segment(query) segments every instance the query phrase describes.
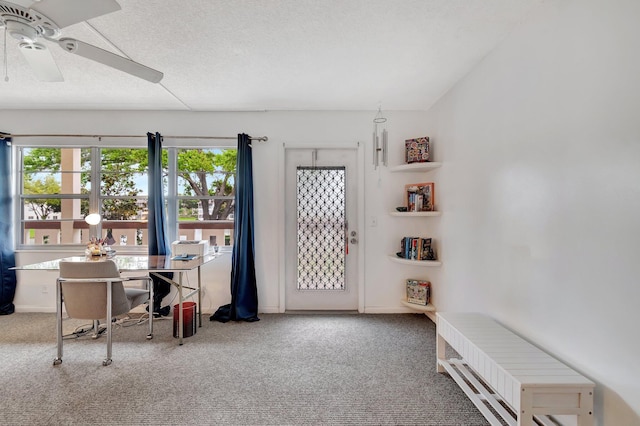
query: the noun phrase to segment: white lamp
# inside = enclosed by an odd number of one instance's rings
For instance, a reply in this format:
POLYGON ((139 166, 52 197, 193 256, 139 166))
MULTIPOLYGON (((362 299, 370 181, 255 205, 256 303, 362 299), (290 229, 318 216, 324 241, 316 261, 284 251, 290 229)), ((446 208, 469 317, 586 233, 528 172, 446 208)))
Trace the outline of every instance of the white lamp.
POLYGON ((85 217, 85 221, 90 225, 98 225, 101 221, 101 215, 97 213, 91 213, 85 217))

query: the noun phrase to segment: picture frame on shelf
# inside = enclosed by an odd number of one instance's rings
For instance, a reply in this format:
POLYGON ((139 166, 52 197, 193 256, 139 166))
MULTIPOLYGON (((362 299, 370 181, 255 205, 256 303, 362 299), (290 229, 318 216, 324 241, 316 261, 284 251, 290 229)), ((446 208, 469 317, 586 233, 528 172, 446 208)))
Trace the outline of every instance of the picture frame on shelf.
POLYGON ((424 306, 428 305, 430 301, 431 289, 431 285, 430 281, 426 280, 418 279, 406 279, 406 288, 407 302, 410 303, 424 306))
POLYGON ((427 182, 423 183, 405 184, 405 204, 408 212, 414 212, 435 211, 435 184, 432 182, 427 182))
POLYGON ((423 137, 415 138, 405 140, 405 160, 407 164, 415 163, 428 162, 430 161, 430 141, 428 136, 423 137))

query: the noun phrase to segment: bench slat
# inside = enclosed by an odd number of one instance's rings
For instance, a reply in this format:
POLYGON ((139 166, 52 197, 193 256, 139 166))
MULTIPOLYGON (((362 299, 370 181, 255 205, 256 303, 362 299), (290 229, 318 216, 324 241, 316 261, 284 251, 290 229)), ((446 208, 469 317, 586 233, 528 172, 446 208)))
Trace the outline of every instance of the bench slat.
POLYGON ((441 363, 444 368, 472 402, 489 422, 491 426, 502 426, 502 422, 494 415, 484 403, 482 399, 470 388, 462 377, 453 367, 450 363, 445 361, 441 363))
POLYGON ((507 411, 490 391, 481 383, 474 376, 466 367, 466 366, 462 360, 454 359, 448 360, 461 371, 465 377, 484 397, 498 414, 511 426, 515 426, 516 422, 511 413, 507 411))

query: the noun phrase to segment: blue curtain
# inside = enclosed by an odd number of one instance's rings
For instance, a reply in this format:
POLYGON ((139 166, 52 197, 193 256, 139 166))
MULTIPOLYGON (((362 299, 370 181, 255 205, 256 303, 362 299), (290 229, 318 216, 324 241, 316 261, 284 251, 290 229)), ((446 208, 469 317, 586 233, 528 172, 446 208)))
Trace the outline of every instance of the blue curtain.
POLYGON ((12 218, 13 218, 11 190, 11 138, 0 138, 0 315, 6 315, 14 313, 15 307, 13 303, 17 281, 16 278, 16 271, 9 268, 15 267, 15 254, 13 248, 13 231, 12 218))
MULTIPOLYGON (((163 182, 162 157, 162 136, 158 133, 147 133, 148 141, 148 255, 166 255, 170 252, 170 248, 166 228, 166 215, 164 199, 163 182)), ((152 275, 154 290, 154 313, 166 316, 169 314, 170 306, 161 307, 161 303, 163 298, 170 293, 171 288, 170 284, 152 275)), ((163 275, 169 278, 173 277, 173 273, 164 273, 163 275)))
POLYGON ((253 189, 252 164, 252 155, 249 136, 245 134, 238 134, 237 169, 235 182, 234 233, 234 243, 232 255, 231 286, 231 304, 221 306, 209 319, 224 322, 231 320, 252 322, 258 320, 258 302, 255 267, 254 228, 253 189))

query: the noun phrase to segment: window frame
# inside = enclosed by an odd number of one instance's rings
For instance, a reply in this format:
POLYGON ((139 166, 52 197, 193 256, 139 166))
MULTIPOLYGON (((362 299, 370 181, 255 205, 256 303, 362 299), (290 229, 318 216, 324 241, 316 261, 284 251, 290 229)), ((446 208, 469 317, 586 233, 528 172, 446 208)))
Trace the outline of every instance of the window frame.
MULTIPOLYGON (((80 199, 89 200, 89 211, 102 211, 102 204, 105 199, 132 198, 128 196, 103 196, 101 185, 93 183, 100 182, 101 170, 101 149, 144 149, 147 144, 134 143, 123 145, 79 145, 75 143, 62 143, 58 141, 46 141, 35 143, 23 139, 14 141, 14 166, 15 186, 14 209, 16 221, 15 232, 16 250, 27 251, 66 251, 84 247, 86 239, 83 235, 81 243, 61 244, 56 243, 52 244, 28 244, 25 240, 25 222, 30 220, 25 217, 25 200, 29 198, 80 199), (91 167, 91 191, 87 194, 59 194, 27 195, 23 193, 24 181, 23 171, 24 157, 24 150, 30 148, 83 149, 90 149, 91 167)), ((210 140, 204 140, 197 144, 184 145, 178 144, 164 144, 163 149, 168 153, 167 176, 164 192, 167 217, 167 233, 169 241, 174 241, 180 239, 179 232, 181 223, 178 209, 181 199, 202 198, 178 195, 178 151, 187 149, 236 149, 235 146, 214 143, 210 140)), ((129 244, 121 249, 131 253, 147 253, 148 245, 133 245, 129 244)), ((106 229, 102 222, 93 228, 98 235, 104 235, 106 229)), ((215 221, 204 222, 225 222, 226 229, 230 226, 233 232, 233 221, 215 221)), ((134 197, 148 199, 147 190, 144 194, 134 197)), ((209 196, 208 199, 221 198, 217 196, 209 196)), ((79 219, 65 219, 69 221, 79 219)))

